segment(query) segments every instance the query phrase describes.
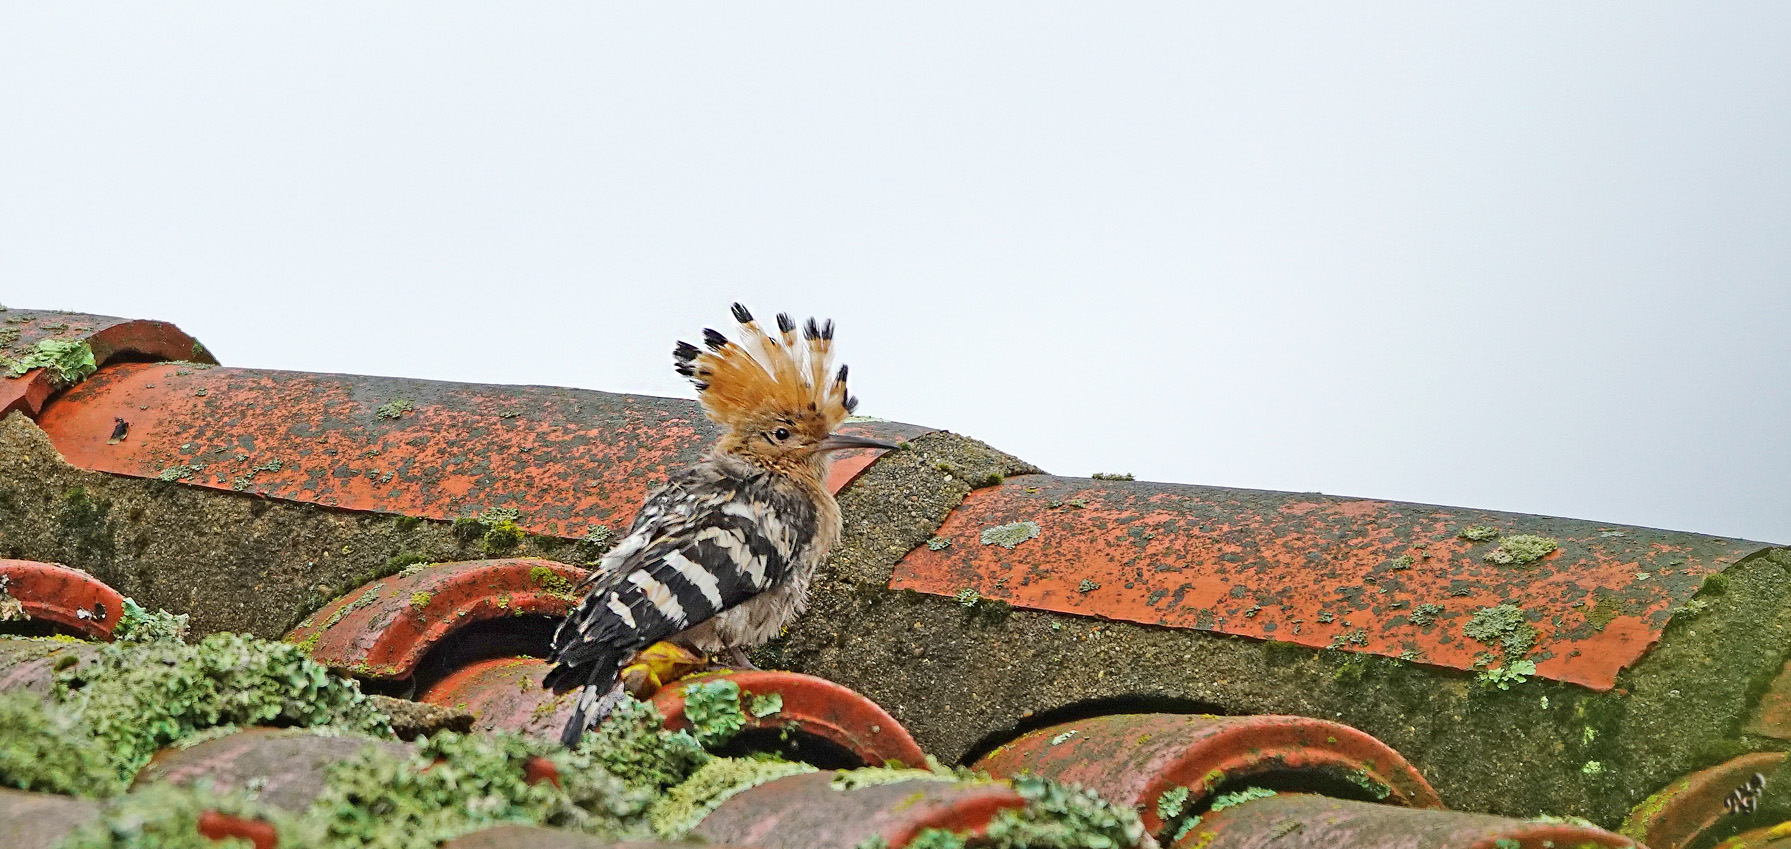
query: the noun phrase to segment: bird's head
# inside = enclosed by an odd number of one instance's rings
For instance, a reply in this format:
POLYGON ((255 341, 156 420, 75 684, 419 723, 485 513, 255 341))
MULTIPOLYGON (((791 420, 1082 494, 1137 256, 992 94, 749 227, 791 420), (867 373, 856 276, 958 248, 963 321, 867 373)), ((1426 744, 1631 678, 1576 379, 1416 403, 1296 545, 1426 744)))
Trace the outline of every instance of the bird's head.
POLYGON ((717 449, 777 473, 811 477, 818 481, 830 451, 858 447, 894 448, 891 444, 833 433, 858 404, 847 390, 847 369, 843 364, 834 372, 831 365, 833 323, 809 319, 800 330, 788 314, 777 315, 778 334, 774 337, 760 328, 747 309, 736 302, 731 309, 740 327, 738 342, 711 328, 704 331, 705 350, 683 341, 673 350, 677 371, 693 381, 706 414, 727 429, 717 449))

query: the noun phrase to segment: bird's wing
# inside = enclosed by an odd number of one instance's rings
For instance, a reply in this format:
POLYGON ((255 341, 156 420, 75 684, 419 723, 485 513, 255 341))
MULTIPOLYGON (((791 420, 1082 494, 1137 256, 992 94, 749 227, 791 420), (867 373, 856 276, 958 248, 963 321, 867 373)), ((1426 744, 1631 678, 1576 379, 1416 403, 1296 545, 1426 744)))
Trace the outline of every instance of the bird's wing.
POLYGON ((812 505, 760 483, 758 476, 700 467, 682 476, 648 501, 629 536, 606 557, 591 580, 587 594, 555 635, 552 659, 560 664, 546 683, 561 691, 587 682, 573 669, 595 663, 606 665, 726 610, 777 584, 813 535, 816 518, 812 505))

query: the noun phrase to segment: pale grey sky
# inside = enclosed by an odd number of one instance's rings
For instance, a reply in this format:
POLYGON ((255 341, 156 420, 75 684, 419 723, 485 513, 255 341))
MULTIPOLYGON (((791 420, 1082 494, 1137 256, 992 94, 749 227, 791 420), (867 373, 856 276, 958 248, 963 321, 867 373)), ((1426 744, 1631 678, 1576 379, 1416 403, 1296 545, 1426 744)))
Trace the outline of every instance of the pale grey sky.
POLYGON ((1550 514, 1791 542, 1791 4, 1780 3, 968 4, 147 3, 0 3, 0 303, 172 320, 234 365, 581 387, 691 397, 669 366, 671 343, 727 321, 727 304, 834 317, 865 413, 965 432, 1062 474, 1128 471, 1156 480, 1348 494, 1550 514))

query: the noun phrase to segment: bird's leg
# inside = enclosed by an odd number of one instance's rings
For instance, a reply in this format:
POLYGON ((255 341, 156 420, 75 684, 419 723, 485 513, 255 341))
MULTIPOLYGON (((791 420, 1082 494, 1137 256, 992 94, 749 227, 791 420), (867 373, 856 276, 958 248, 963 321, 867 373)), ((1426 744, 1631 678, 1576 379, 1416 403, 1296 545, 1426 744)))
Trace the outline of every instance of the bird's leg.
POLYGON ((625 689, 638 699, 648 699, 662 687, 708 665, 711 660, 673 642, 660 641, 637 654, 620 672, 619 676, 625 689))
POLYGON ((743 670, 755 671, 759 669, 750 659, 741 647, 737 646, 730 646, 728 650, 729 657, 734 669, 743 670))

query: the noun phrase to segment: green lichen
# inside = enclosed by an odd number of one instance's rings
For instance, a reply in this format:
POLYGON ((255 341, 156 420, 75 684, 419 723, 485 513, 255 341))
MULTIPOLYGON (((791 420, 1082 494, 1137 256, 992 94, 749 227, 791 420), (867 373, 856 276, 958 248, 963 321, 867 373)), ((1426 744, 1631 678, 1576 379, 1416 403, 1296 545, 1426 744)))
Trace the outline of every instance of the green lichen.
POLYGON ((1587 613, 1587 620, 1593 627, 1595 631, 1601 631, 1612 621, 1623 613, 1623 605, 1612 597, 1601 597, 1587 613))
POLYGON ((1484 559, 1488 562, 1498 565, 1525 565, 1536 561, 1558 549, 1558 544, 1554 539, 1532 535, 1514 535, 1502 539, 1499 547, 1486 555, 1484 559))
POLYGON ((941 828, 927 828, 918 833, 915 837, 905 844, 904 849, 966 849, 969 840, 964 836, 941 828))
POLYGON ((375 580, 395 574, 414 574, 422 568, 442 560, 425 552, 402 550, 386 560, 383 574, 377 575, 371 579, 375 580))
POLYGON ((429 592, 422 591, 412 592, 410 599, 410 606, 416 610, 421 610, 427 606, 434 595, 429 592))
POLYGON ((1383 801, 1391 795, 1392 788, 1374 777, 1373 774, 1363 769, 1354 769, 1345 774, 1346 780, 1363 790, 1372 798, 1378 801, 1383 801))
POLYGON ((848 791, 866 787, 921 780, 949 782, 957 780, 953 776, 924 769, 910 768, 899 769, 880 767, 867 767, 837 772, 829 785, 833 790, 848 791))
POLYGON ((159 609, 153 611, 145 609, 131 598, 124 598, 122 614, 113 634, 114 641, 120 643, 183 642, 189 627, 189 614, 175 614, 159 609))
POLYGON ((1489 688, 1495 687, 1500 690, 1509 690, 1512 685, 1525 683, 1531 675, 1537 674, 1534 662, 1527 660, 1517 660, 1500 667, 1485 670, 1476 676, 1476 680, 1481 686, 1489 688))
MULTIPOLYGON (((1215 812, 1233 806, 1257 799, 1266 798, 1277 795, 1275 791, 1260 787, 1251 786, 1236 792, 1224 794, 1215 797, 1209 809, 1215 812)), ((1386 794, 1383 792, 1380 797, 1384 798, 1386 794)))
POLYGON ((1409 555, 1400 555, 1392 560, 1389 564, 1389 569, 1395 571, 1401 571, 1409 569, 1414 565, 1415 561, 1413 557, 1409 555))
POLYGON ((954 597, 957 602, 964 607, 969 608, 973 608, 982 598, 980 593, 974 588, 967 587, 959 590, 954 597))
POLYGON ((1137 845, 1145 837, 1145 830, 1136 813, 1130 809, 1112 805, 1090 791, 1023 774, 1012 779, 1012 787, 1026 802, 1021 808, 1004 809, 995 816, 977 842, 979 849, 1122 849, 1137 845))
POLYGON ((586 534, 573 545, 572 559, 588 564, 597 563, 606 552, 612 547, 614 532, 605 525, 587 525, 586 534))
POLYGON ((76 383, 97 371, 97 363, 91 347, 86 340, 65 340, 45 339, 38 342, 31 351, 21 358, 11 361, 6 371, 9 377, 21 377, 32 369, 42 368, 47 370, 56 384, 67 385, 76 383))
POLYGON ((375 413, 377 418, 394 420, 402 418, 404 413, 414 411, 414 402, 409 399, 400 399, 390 400, 376 408, 375 413))
POLYGON ((997 545, 1010 550, 1022 543, 1037 538, 1041 531, 1040 524, 1030 521, 1021 521, 987 528, 982 531, 980 537, 981 543, 985 545, 997 545))
POLYGON ((1481 525, 1467 526, 1458 532, 1458 536, 1463 539, 1474 542, 1485 542, 1496 538, 1500 535, 1496 530, 1488 526, 1481 525))
POLYGON ((789 762, 771 758, 755 759, 717 758, 702 766, 687 780, 674 787, 652 805, 648 817, 654 833, 665 839, 676 839, 684 836, 712 811, 734 795, 764 783, 791 775, 817 772, 816 768, 805 763, 789 762))
POLYGON ((783 705, 783 696, 778 693, 768 693, 754 696, 750 699, 748 711, 755 718, 765 718, 781 712, 783 705))
POLYGON ((932 551, 940 551, 951 546, 953 542, 949 539, 935 536, 928 539, 926 544, 928 549, 932 551))
POLYGON ((1517 605, 1508 603, 1484 608, 1475 612, 1463 628, 1463 633, 1468 637, 1483 643, 1500 647, 1508 658, 1519 658, 1528 653, 1534 644, 1536 629, 1527 622, 1523 609, 1517 605))
POLYGON ((1091 592, 1096 589, 1100 588, 1101 584, 1091 579, 1084 578, 1080 581, 1077 588, 1079 592, 1086 593, 1091 592))
POLYGON ((1426 626, 1432 624, 1435 620, 1445 609, 1443 605, 1432 603, 1423 603, 1414 608, 1408 618, 1413 625, 1426 626))
POLYGON ((353 681, 336 677, 306 656, 298 646, 220 632, 192 645, 169 641, 107 645, 89 663, 72 666, 57 673, 53 695, 59 705, 79 715, 97 740, 115 754, 123 778, 134 774, 158 749, 203 729, 223 725, 331 726, 390 737, 388 719, 368 702, 353 681))
POLYGON ((205 465, 201 463, 194 463, 190 464, 175 464, 164 469, 156 475, 158 480, 170 482, 185 480, 204 470, 205 465))
POLYGON ((486 555, 499 556, 510 552, 520 545, 526 533, 513 521, 503 521, 489 527, 481 539, 481 548, 486 555))
POLYGON ((624 698, 600 727, 587 735, 580 748, 589 751, 597 763, 632 787, 656 793, 685 780, 711 758, 697 739, 685 731, 665 731, 663 715, 650 703, 624 698))
POLYGON ((547 566, 535 566, 530 569, 529 577, 532 582, 548 592, 560 595, 571 595, 573 588, 572 583, 547 566))
POLYGON ((707 748, 712 750, 726 744, 745 726, 746 715, 741 706, 739 686, 732 681, 722 680, 690 684, 685 689, 685 717, 690 722, 694 736, 707 748))
POLYGON ((30 791, 89 797, 105 797, 121 792, 126 784, 122 770, 109 749, 97 743, 91 731, 76 715, 63 711, 50 712, 36 695, 22 691, 0 693, 0 786, 30 791))
POLYGON ((330 848, 425 849, 462 834, 505 823, 535 824, 622 839, 648 836, 644 817, 649 796, 606 770, 590 744, 571 751, 548 742, 512 734, 464 735, 444 731, 427 739, 415 754, 406 755, 373 746, 330 768, 323 792, 305 815, 330 848), (528 781, 528 764, 541 759, 552 765, 556 776, 553 781, 528 781))
POLYGON ((1160 794, 1156 804, 1156 813, 1159 819, 1167 823, 1179 817, 1186 809, 1186 804, 1191 791, 1186 786, 1178 786, 1160 794))
POLYGON ((1098 472, 1091 475, 1091 479, 1095 480, 1112 481, 1131 481, 1135 480, 1135 476, 1131 473, 1104 473, 1098 472))

